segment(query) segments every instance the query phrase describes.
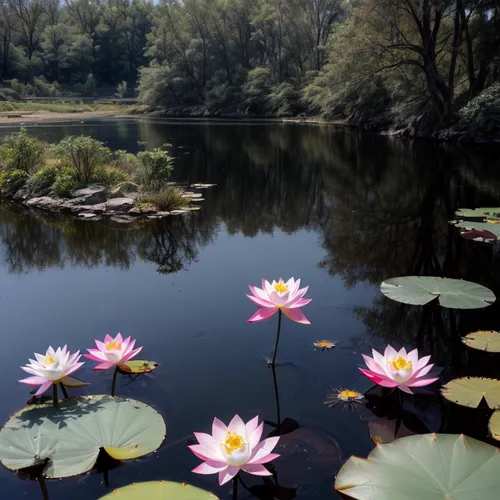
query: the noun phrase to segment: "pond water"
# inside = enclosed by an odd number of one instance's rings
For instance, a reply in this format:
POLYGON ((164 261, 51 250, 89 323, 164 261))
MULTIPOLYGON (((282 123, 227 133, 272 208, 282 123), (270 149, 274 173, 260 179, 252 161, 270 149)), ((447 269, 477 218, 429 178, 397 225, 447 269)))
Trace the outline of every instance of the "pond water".
MULTIPOLYGON (((459 337, 476 329, 499 329, 498 302, 485 310, 455 312, 434 306, 429 308, 406 306, 382 297, 378 284, 388 277, 412 274, 458 277, 481 283, 500 295, 500 260, 494 247, 463 240, 448 222, 458 207, 498 206, 500 198, 500 163, 497 149, 454 148, 346 132, 324 127, 290 125, 174 123, 133 119, 31 127, 28 131, 51 143, 69 134, 90 134, 112 147, 137 152, 139 140, 151 148, 169 142, 175 157, 175 181, 214 183, 199 212, 130 226, 68 219, 0 206, 0 316, 2 339, 0 362, 2 373, 0 419, 4 421, 30 397, 25 387, 16 381, 24 375, 20 368, 34 352, 44 352, 47 346, 67 345, 72 351, 92 347, 93 339, 120 332, 135 337, 144 348, 140 356, 159 362, 161 368, 144 377, 119 379, 119 394, 141 399, 161 411, 168 424, 168 437, 157 453, 109 471, 110 488, 138 481, 165 479, 188 482, 211 490, 222 499, 230 497, 230 484, 219 488, 216 476, 199 476, 189 472, 200 462, 188 449, 194 431, 209 432, 214 415, 227 422, 236 412, 246 420, 256 415, 272 423, 292 418, 300 427, 281 437, 276 462, 277 499, 291 498, 295 487, 300 498, 313 500, 337 498, 333 488, 335 472, 351 454, 366 456, 373 447, 368 424, 375 422, 390 430, 395 424, 394 411, 375 400, 352 411, 323 404, 334 388, 370 389, 370 383, 360 375, 361 354, 386 345, 417 347, 443 367, 442 382, 464 373, 499 377, 500 365, 466 350, 459 337), (261 277, 274 278, 300 277, 313 301, 302 310, 311 322, 310 327, 283 320, 279 357, 286 362, 273 370, 265 363, 275 344, 276 317, 253 325, 245 322, 257 308, 245 296, 248 284, 260 284, 261 277), (339 346, 329 351, 315 352, 312 343, 319 339, 337 340, 339 346)), ((487 441, 487 413, 455 407, 438 397, 439 385, 434 383, 430 391, 417 397, 405 396, 400 436, 414 432, 463 432, 487 441)), ((108 492, 99 473, 48 483, 50 499, 96 499, 108 492)), ((1 494, 10 500, 41 497, 37 484, 0 470, 1 494)), ((77 376, 92 382, 92 393, 109 392, 111 373, 92 373, 90 361, 77 376)), ((264 485, 262 478, 246 476, 247 485, 264 485)), ((251 498, 251 494, 241 490, 241 498, 251 498)), ((254 490, 265 499, 270 493, 254 490)))

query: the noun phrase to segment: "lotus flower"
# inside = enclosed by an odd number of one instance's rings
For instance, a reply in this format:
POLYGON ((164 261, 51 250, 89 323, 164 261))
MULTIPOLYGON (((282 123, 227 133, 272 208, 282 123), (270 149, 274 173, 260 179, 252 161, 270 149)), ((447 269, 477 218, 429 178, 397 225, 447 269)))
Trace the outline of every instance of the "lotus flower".
POLYGON ((397 387, 403 391, 412 394, 410 387, 420 387, 428 385, 436 381, 440 377, 425 377, 434 365, 429 363, 430 356, 425 356, 419 359, 417 348, 407 354, 404 347, 398 352, 388 344, 383 355, 372 349, 373 358, 366 355, 362 355, 368 368, 364 369, 360 368, 360 371, 369 379, 380 386, 393 388, 397 387))
POLYGON ((203 433, 193 433, 200 444, 188 446, 193 453, 205 462, 195 468, 192 472, 200 474, 211 474, 218 473, 219 484, 222 485, 232 479, 241 470, 255 475, 264 476, 273 475, 262 465, 280 456, 272 452, 280 437, 273 437, 260 441, 263 430, 263 421, 259 425, 257 416, 245 424, 237 414, 227 426, 218 419, 214 418, 211 435, 203 433))
POLYGON ((289 318, 294 321, 303 324, 311 324, 299 309, 308 304, 312 300, 303 298, 307 292, 309 287, 300 289, 300 279, 295 280, 292 276, 286 283, 281 279, 277 282, 273 280, 271 284, 266 279, 262 279, 262 289, 255 286, 249 285, 249 288, 253 295, 247 295, 248 298, 261 307, 253 316, 248 319, 248 322, 254 322, 268 319, 280 310, 289 318))
POLYGON ((134 347, 136 340, 131 338, 130 336, 125 339, 124 340, 119 332, 114 339, 109 335, 105 336, 104 342, 95 339, 97 349, 86 349, 90 354, 83 354, 87 358, 100 363, 93 368, 96 370, 105 370, 121 363, 124 363, 138 354, 142 349, 142 347, 134 349, 134 347))
POLYGON ((29 359, 29 364, 20 368, 33 376, 18 381, 32 386, 41 385, 35 395, 39 396, 49 389, 50 385, 60 383, 64 377, 69 375, 81 367, 84 363, 78 362, 81 356, 79 351, 73 354, 68 351, 66 345, 61 349, 60 347, 55 350, 50 346, 44 355, 35 353, 36 360, 29 359))

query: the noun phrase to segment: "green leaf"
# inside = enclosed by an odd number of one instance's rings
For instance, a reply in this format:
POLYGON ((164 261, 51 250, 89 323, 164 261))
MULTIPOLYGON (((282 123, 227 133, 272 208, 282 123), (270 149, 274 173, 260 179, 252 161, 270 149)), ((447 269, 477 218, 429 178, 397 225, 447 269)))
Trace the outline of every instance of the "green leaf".
POLYGON ((450 221, 450 223, 460 229, 465 229, 463 230, 469 231, 473 230, 492 233, 497 239, 500 239, 500 225, 485 222, 473 221, 450 221))
POLYGON ((408 304, 417 305, 424 305, 437 298, 441 306, 446 308, 467 309, 472 309, 486 307, 492 304, 497 299, 492 291, 481 285, 469 281, 435 277, 406 276, 389 279, 385 281, 381 284, 381 292, 389 298, 396 301, 408 304))
POLYGON ((148 499, 155 500, 218 500, 218 497, 212 493, 188 484, 168 481, 150 481, 148 482, 134 483, 125 487, 116 489, 112 492, 100 498, 100 500, 144 500, 148 499))
POLYGON ((390 443, 377 446, 366 459, 351 457, 339 471, 335 484, 336 490, 352 498, 363 500, 496 500, 499 496, 499 488, 498 471, 500 467, 500 454, 498 448, 482 442, 462 435, 442 434, 426 434, 402 438, 390 443))
POLYGON ((43 474, 50 478, 68 477, 86 472, 93 467, 99 453, 100 448, 109 449, 114 457, 122 459, 131 459, 146 455, 156 450, 164 440, 166 433, 166 425, 161 415, 151 407, 137 400, 105 395, 71 397, 63 401, 55 408, 51 403, 28 406, 13 415, 0 431, 0 460, 5 467, 14 471, 50 460, 43 474))
POLYGON ((489 422, 489 430, 490 432, 492 437, 496 440, 500 441, 500 411, 495 411, 491 416, 489 422))
POLYGON ((153 361, 143 360, 132 360, 121 364, 117 366, 122 373, 131 374, 147 373, 152 371, 157 368, 159 364, 153 361))
POLYGON ((457 218, 476 218, 491 219, 500 218, 500 207, 484 207, 480 208, 472 209, 462 208, 458 209, 455 213, 457 218))
POLYGON ((495 379, 472 377, 465 377, 452 380, 442 387, 441 391, 443 396, 450 401, 466 407, 477 408, 484 397, 489 408, 494 409, 500 408, 500 381, 495 379))
POLYGON ((82 381, 74 377, 70 376, 65 376, 61 381, 64 386, 69 387, 81 387, 90 385, 91 384, 82 381))
POLYGON ((476 331, 468 334, 462 338, 463 343, 468 347, 479 350, 495 353, 500 353, 500 333, 495 331, 476 331))

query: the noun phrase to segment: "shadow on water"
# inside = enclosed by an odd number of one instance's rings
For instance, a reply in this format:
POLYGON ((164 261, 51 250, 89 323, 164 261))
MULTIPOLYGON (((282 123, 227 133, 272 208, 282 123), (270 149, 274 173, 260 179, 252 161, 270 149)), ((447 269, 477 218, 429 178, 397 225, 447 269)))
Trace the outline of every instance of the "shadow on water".
MULTIPOLYGON (((103 221, 79 221, 2 206, 0 212, 0 264, 12 275, 24 276, 36 271, 73 268, 114 268, 132 272, 139 262, 149 263, 160 276, 190 270, 211 247, 220 248, 222 236, 240 236, 263 242, 268 235, 286 234, 285 247, 273 248, 273 256, 294 252, 299 236, 306 233, 311 250, 319 248, 323 258, 303 257, 309 276, 329 275, 342 283, 345 294, 358 294, 360 284, 372 290, 371 300, 354 300, 348 344, 357 355, 337 349, 321 358, 305 355, 302 340, 296 341, 304 379, 297 383, 295 368, 282 367, 259 375, 260 391, 274 393, 274 399, 259 414, 267 420, 267 434, 282 436, 281 458, 273 463, 272 478, 251 478, 241 490, 258 498, 332 498, 334 474, 351 453, 366 455, 371 448, 366 422, 373 434, 400 436, 423 432, 464 432, 485 440, 488 413, 458 408, 438 397, 436 388, 420 398, 403 397, 403 401, 384 401, 373 393, 360 414, 322 408, 323 394, 334 378, 360 384, 355 375, 344 375, 330 356, 345 357, 354 368, 359 361, 359 351, 388 344, 417 346, 443 368, 443 382, 464 373, 500 377, 500 369, 489 354, 466 351, 460 337, 476 329, 498 329, 498 303, 480 311, 453 311, 437 306, 413 307, 390 301, 376 292, 380 282, 389 277, 412 274, 461 278, 483 284, 500 295, 500 260, 496 247, 464 240, 448 222, 459 207, 495 206, 500 204, 500 162, 497 149, 477 150, 408 142, 311 126, 236 126, 172 125, 165 122, 127 120, 103 126, 96 123, 77 127, 79 133, 92 134, 115 148, 136 150, 135 141, 146 141, 150 148, 169 142, 176 160, 175 180, 218 184, 207 192, 200 212, 158 220, 148 220, 129 226, 103 221), (340 433, 349 425, 356 429, 344 436, 340 433)), ((170 467, 171 477, 207 486, 213 483, 185 474, 181 467, 193 464, 184 456, 185 438, 177 436, 179 446, 167 447, 158 458, 164 468, 170 467)), ((318 331, 332 331, 331 299, 315 298, 322 305, 315 319, 318 331)), ((63 128, 38 127, 34 134, 53 142, 66 133, 63 128)), ((226 344, 219 338, 214 363, 220 367, 230 362, 226 344)), ((241 256, 259 278, 266 257, 241 256)), ((190 366, 175 365, 178 381, 191 376, 190 366)), ((197 372, 197 390, 210 391, 210 382, 197 372)), ((246 285, 245 277, 223 275, 225 281, 236 280, 242 291, 246 285)), ((259 363, 249 354, 238 352, 240 362, 259 363)), ((163 478, 160 466, 150 471, 163 478)), ((215 405, 203 418, 217 414, 215 405)), ((245 396, 236 400, 240 407, 245 405, 245 396)), ((189 313, 172 310, 171 315, 189 313)))

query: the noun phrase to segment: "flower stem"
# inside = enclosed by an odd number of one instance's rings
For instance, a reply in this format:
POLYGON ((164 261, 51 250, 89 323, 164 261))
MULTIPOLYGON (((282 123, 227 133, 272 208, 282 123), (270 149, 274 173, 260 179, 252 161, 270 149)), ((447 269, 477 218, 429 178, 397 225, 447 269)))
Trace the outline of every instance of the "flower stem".
POLYGON ((43 500, 49 500, 49 496, 48 491, 46 484, 45 478, 42 473, 42 475, 38 478, 38 480, 42 494, 43 500))
POLYGON ((279 396, 277 379, 276 374, 275 367, 273 364, 271 367, 272 369, 274 386, 275 398, 276 402, 277 414, 277 426, 278 428, 281 424, 280 413, 280 403, 279 396))
POLYGON ((274 368, 275 365, 278 347, 280 336, 281 325, 282 313, 281 309, 279 309, 278 314, 278 324, 276 337, 276 341, 273 358, 271 364, 274 368))
POLYGON ((66 399, 69 398, 68 392, 67 391, 63 383, 61 381, 59 384, 61 388, 63 394, 66 399))
POLYGON ((115 396, 116 379, 117 377, 118 372, 118 368, 116 365, 115 368, 112 381, 111 396, 115 396))
POLYGON ((57 388, 58 384, 54 383, 52 384, 53 390, 53 405, 54 407, 58 407, 58 395, 57 388))
POLYGON ((233 483, 232 500, 237 500, 238 492, 238 475, 237 475, 233 478, 232 483, 233 483))

